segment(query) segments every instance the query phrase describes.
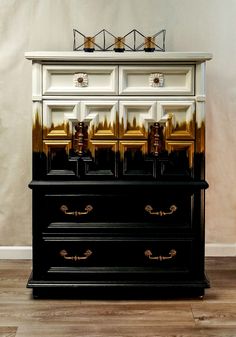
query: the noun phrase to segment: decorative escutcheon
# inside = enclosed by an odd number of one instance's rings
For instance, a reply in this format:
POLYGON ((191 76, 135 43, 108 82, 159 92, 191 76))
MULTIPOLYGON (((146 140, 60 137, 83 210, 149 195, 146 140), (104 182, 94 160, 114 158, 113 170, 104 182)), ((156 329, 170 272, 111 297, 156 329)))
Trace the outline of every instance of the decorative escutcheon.
POLYGON ((145 256, 152 260, 157 260, 161 261, 165 260, 169 260, 173 258, 177 255, 177 253, 175 249, 171 249, 169 253, 169 256, 151 256, 153 255, 151 251, 152 250, 146 250, 144 253, 145 256))
POLYGON ((75 73, 74 76, 74 85, 77 87, 87 87, 88 85, 88 74, 84 73, 75 73))
POLYGON ((150 73, 149 80, 149 85, 152 87, 163 87, 164 85, 164 75, 161 73, 152 73, 151 75, 150 73))
POLYGON ((170 210, 169 212, 165 212, 161 210, 159 211, 153 211, 153 209, 151 205, 146 205, 145 207, 145 211, 152 215, 163 216, 170 215, 174 213, 177 210, 177 206, 175 205, 171 205, 169 209, 170 210))
POLYGON ((68 252, 65 250, 61 250, 60 252, 60 256, 61 256, 66 260, 70 260, 74 261, 85 260, 90 256, 92 255, 92 251, 88 249, 89 250, 86 250, 83 254, 83 256, 68 256, 68 252))
POLYGON ((94 208, 90 205, 88 205, 86 206, 84 211, 69 211, 67 206, 66 205, 62 205, 60 208, 60 209, 64 214, 69 215, 78 216, 85 215, 92 211, 93 209, 94 208))

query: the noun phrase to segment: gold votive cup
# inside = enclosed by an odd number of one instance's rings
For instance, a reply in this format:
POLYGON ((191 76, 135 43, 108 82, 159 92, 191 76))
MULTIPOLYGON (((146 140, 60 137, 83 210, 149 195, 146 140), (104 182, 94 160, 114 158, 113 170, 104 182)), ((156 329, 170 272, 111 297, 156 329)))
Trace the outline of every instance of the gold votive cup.
POLYGON ((89 37, 84 37, 84 51, 89 52, 93 52, 94 50, 95 37, 91 37, 87 36, 89 37))
POLYGON ((147 36, 149 37, 145 37, 144 46, 144 50, 148 52, 153 52, 155 49, 155 37, 153 37, 147 36))
POLYGON ((123 52, 125 49, 125 37, 115 37, 115 44, 114 51, 119 52, 123 52))

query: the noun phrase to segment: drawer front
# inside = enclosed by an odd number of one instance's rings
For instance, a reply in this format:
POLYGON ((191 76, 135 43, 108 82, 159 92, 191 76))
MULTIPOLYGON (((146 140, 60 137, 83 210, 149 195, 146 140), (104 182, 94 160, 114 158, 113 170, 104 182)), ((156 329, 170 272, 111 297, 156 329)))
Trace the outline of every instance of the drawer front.
POLYGON ((104 277, 107 279, 121 279, 125 277, 139 277, 144 278, 149 276, 153 279, 172 274, 176 274, 176 277, 192 273, 194 256, 194 244, 191 239, 181 240, 169 240, 139 239, 127 240, 127 238, 115 238, 97 239, 89 237, 85 238, 75 237, 59 238, 61 237, 44 237, 41 254, 37 253, 41 260, 41 266, 44 266, 44 271, 48 277, 55 277, 63 279, 72 278, 79 280, 88 279, 101 279, 104 277))
POLYGON ((74 65, 76 66, 67 65, 63 66, 57 65, 45 65, 43 68, 43 95, 95 95, 100 94, 113 95, 117 94, 118 90, 117 86, 118 84, 118 67, 114 66, 80 66, 74 65))
POLYGON ((142 95, 194 95, 194 66, 121 66, 119 69, 119 93, 123 95, 133 95, 137 94, 142 95))
POLYGON ((114 203, 113 197, 93 194, 67 194, 61 195, 53 194, 51 195, 47 195, 43 198, 43 202, 44 216, 43 222, 48 224, 57 222, 68 223, 87 223, 111 220, 112 217, 114 217, 114 207, 111 207, 114 203))
POLYGON ((99 229, 99 224, 103 224, 103 227, 114 230, 120 226, 120 230, 130 230, 134 227, 142 229, 152 229, 165 231, 170 229, 175 230, 179 229, 190 230, 193 226, 193 219, 197 219, 197 212, 194 206, 195 201, 193 192, 186 192, 181 194, 177 192, 161 192, 154 194, 149 194, 139 191, 130 194, 127 190, 127 194, 80 194, 67 194, 61 195, 53 194, 44 196, 42 207, 43 211, 41 216, 42 218, 41 223, 49 225, 55 223, 68 224, 73 223, 76 229, 76 223, 84 223, 86 228, 86 223, 98 223, 98 231, 99 229))
POLYGON ((191 229, 193 226, 193 220, 195 216, 197 219, 197 213, 195 207, 195 197, 193 193, 189 192, 182 193, 178 192, 164 192, 159 193, 157 192, 155 195, 151 194, 146 195, 145 193, 141 198, 140 203, 140 207, 142 211, 139 216, 145 223, 151 223, 158 228, 176 230, 181 228, 186 229, 191 229))

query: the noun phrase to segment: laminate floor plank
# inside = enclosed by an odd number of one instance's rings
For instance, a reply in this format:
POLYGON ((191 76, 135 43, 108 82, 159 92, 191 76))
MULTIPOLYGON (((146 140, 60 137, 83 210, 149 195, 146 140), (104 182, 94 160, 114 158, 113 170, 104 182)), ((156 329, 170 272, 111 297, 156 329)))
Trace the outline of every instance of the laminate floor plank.
POLYGON ((0 337, 204 337, 236 337, 236 258, 208 258, 206 262, 207 273, 211 283, 211 288, 206 290, 206 295, 202 301, 198 298, 150 300, 84 300, 33 299, 31 290, 25 288, 31 269, 31 260, 0 260, 0 337))
POLYGON ((207 257, 205 260, 206 269, 207 271, 214 270, 212 271, 218 270, 222 270, 220 271, 227 270, 236 270, 236 258, 234 257, 207 257))
POLYGON ((232 288, 227 288, 229 287, 223 288, 218 288, 213 286, 212 288, 208 289, 204 298, 204 302, 211 303, 236 303, 236 289, 232 288))
POLYGON ((90 324, 86 326, 77 325, 73 326, 68 325, 64 326, 47 326, 39 324, 37 327, 27 326, 20 326, 15 337, 236 337, 236 330, 233 328, 187 328, 173 327, 175 328, 166 327, 148 326, 142 327, 138 327, 134 325, 126 326, 114 326, 106 324, 107 325, 94 325, 90 324))
POLYGON ((236 290, 236 270, 223 270, 225 271, 220 270, 216 270, 214 271, 208 272, 208 276, 211 281, 211 287, 215 287, 224 288, 228 287, 233 288, 236 290))
POLYGON ((14 337, 16 336, 17 328, 18 327, 1 327, 0 325, 0 337, 14 337))
POLYGON ((192 304, 193 315, 196 323, 197 325, 206 326, 230 326, 234 327, 236 332, 236 303, 202 303, 201 305, 197 304, 192 304))
POLYGON ((6 303, 0 307, 0 325, 25 324, 35 324, 45 322, 49 325, 57 323, 58 325, 67 323, 72 325, 78 323, 82 325, 92 324, 96 325, 109 323, 109 325, 117 326, 122 325, 150 326, 161 326, 165 325, 184 326, 195 326, 190 305, 178 305, 154 303, 149 305, 145 305, 137 303, 132 305, 128 303, 120 306, 114 305, 103 305, 99 304, 90 306, 81 304, 74 301, 67 301, 56 303, 52 303, 32 300, 30 303, 24 303, 24 309, 22 310, 22 303, 8 304, 6 303))

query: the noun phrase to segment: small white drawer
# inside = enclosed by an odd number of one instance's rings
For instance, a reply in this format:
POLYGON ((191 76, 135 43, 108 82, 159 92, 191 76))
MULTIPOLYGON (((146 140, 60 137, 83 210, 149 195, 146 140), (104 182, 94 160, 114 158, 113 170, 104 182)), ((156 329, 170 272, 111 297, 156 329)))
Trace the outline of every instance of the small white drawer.
POLYGON ((119 84, 119 93, 123 95, 137 95, 135 94, 144 95, 194 95, 194 66, 179 66, 169 65, 163 66, 121 66, 119 69, 119 75, 120 79, 119 84))
POLYGON ((98 94, 107 95, 116 95, 118 92, 118 67, 114 66, 91 66, 87 65, 83 66, 73 65, 44 65, 43 68, 43 95, 100 95, 98 94))

